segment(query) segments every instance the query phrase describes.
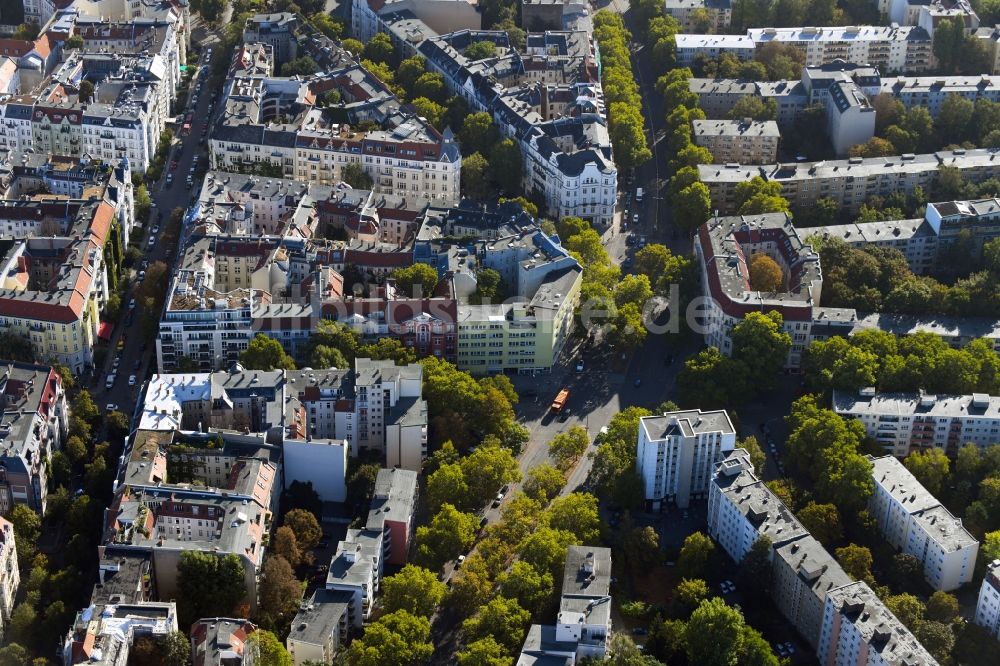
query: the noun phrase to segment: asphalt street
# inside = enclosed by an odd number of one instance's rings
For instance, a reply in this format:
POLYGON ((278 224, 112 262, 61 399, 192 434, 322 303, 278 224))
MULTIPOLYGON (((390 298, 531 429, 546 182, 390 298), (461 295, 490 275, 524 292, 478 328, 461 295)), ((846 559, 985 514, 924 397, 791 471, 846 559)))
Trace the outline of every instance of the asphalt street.
MULTIPOLYGON (((186 137, 176 136, 160 181, 147 185, 154 207, 146 224, 134 227, 133 232, 140 240, 139 247, 144 251, 144 266, 161 260, 172 270, 177 250, 177 236, 169 243, 162 241, 165 224, 175 207, 185 209, 198 194, 201 186, 197 183, 190 189, 186 189, 184 181, 195 155, 201 155, 199 164, 207 164, 206 148, 198 142, 207 117, 208 105, 214 97, 209 90, 203 89, 195 104, 191 103, 198 79, 192 79, 189 95, 183 106, 177 109, 177 114, 193 113, 194 119, 190 135, 186 137), (175 174, 172 186, 166 186, 166 176, 169 172, 175 174), (170 160, 177 160, 177 170, 169 170, 170 160), (160 226, 158 235, 152 235, 152 228, 160 226)), ((109 350, 116 350, 119 340, 125 338, 121 350, 108 353, 104 367, 98 369, 92 383, 91 390, 99 407, 103 409, 110 404, 132 417, 145 379, 156 372, 155 341, 142 337, 143 305, 136 301, 134 314, 130 318, 128 305, 136 290, 139 266, 129 270, 129 278, 134 282, 123 302, 122 314, 116 323, 109 350), (108 390, 104 382, 117 356, 119 367, 114 385, 108 390), (137 380, 134 386, 129 386, 129 377, 136 374, 137 380)), ((201 43, 209 44, 217 40, 214 35, 196 28, 196 35, 200 33, 201 43)), ((161 313, 152 313, 157 319, 161 313)), ((212 57, 223 57, 222 53, 212 57)))

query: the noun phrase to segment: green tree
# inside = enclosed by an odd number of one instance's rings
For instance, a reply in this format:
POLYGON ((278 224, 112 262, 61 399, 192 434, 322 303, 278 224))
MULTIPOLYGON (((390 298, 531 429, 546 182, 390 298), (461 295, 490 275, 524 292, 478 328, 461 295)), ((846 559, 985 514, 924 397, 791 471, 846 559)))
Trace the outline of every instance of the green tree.
POLYGON ((622 542, 622 549, 626 559, 633 571, 640 572, 650 570, 662 560, 658 535, 652 527, 636 527, 628 531, 622 542))
POLYGON ((361 189, 372 189, 374 182, 373 178, 365 172, 361 164, 352 162, 346 165, 341 168, 341 180, 354 188, 361 189))
POLYGON ((917 628, 914 633, 922 646, 940 663, 948 664, 955 645, 955 636, 950 626, 941 622, 931 621, 924 621, 917 628))
POLYGON ((246 593, 244 564, 235 554, 221 556, 200 551, 184 551, 181 555, 177 569, 178 610, 187 627, 198 618, 231 616, 237 603, 244 599, 246 593))
POLYGON ((703 579, 691 579, 683 578, 677 586, 675 590, 674 599, 678 605, 678 609, 682 618, 690 615, 703 601, 709 598, 710 592, 708 585, 703 579))
POLYGON ((300 562, 302 558, 302 554, 299 548, 295 534, 288 526, 282 526, 277 529, 271 542, 270 547, 271 553, 281 556, 292 566, 297 566, 300 562))
MULTIPOLYGON (((510 450, 493 441, 480 445, 476 451, 462 459, 460 464, 469 487, 470 501, 475 505, 481 505, 491 499, 503 485, 520 481, 520 467, 510 450)), ((498 394, 498 390, 492 389, 498 394)))
POLYGON ((751 258, 749 268, 751 290, 762 292, 777 292, 784 291, 784 277, 780 266, 766 254, 761 253, 755 255, 751 258))
MULTIPOLYGON (((509 195, 518 193, 522 190, 523 168, 523 157, 518 143, 508 138, 499 141, 493 145, 489 157, 489 165, 492 172, 493 181, 500 191, 509 195)), ((463 161, 463 170, 465 166, 463 161)))
POLYGON ((418 56, 413 57, 403 60, 395 72, 395 80, 406 92, 408 98, 414 98, 413 89, 416 81, 426 70, 424 60, 418 56))
POLYGON ((294 534, 298 545, 303 551, 310 551, 316 548, 322 538, 322 529, 313 513, 302 509, 291 509, 284 517, 283 525, 290 528, 294 534))
POLYGON ((696 182, 682 190, 674 197, 673 206, 676 220, 680 226, 689 232, 693 232, 710 218, 712 208, 710 192, 707 186, 700 182, 696 182))
POLYGON ((746 395, 752 388, 749 382, 749 371, 746 365, 740 361, 723 355, 716 347, 708 347, 686 361, 677 379, 678 392, 683 398, 685 404, 702 406, 706 408, 723 408, 733 400, 746 395))
POLYGON ((740 120, 746 118, 750 118, 756 121, 761 121, 776 120, 777 114, 777 106, 775 100, 771 98, 766 99, 753 96, 747 96, 738 100, 729 111, 727 115, 731 119, 740 120))
POLYGON ((475 515, 461 512, 451 504, 445 503, 434 516, 429 525, 418 527, 416 531, 417 548, 415 562, 431 570, 439 570, 444 563, 467 551, 474 541, 479 522, 475 515))
POLYGON ((500 136, 499 131, 494 123, 491 115, 485 112, 476 112, 465 117, 459 136, 464 154, 471 154, 476 153, 485 154, 498 141, 500 136))
POLYGON ((556 496, 565 484, 566 479, 562 472, 546 462, 531 468, 523 485, 523 490, 526 495, 541 502, 546 503, 556 496))
POLYGON ((281 68, 281 75, 286 77, 299 76, 307 76, 320 70, 319 66, 310 56, 303 56, 284 63, 281 68))
POLYGON ((456 658, 459 666, 510 666, 512 660, 506 648, 491 636, 487 636, 481 639, 467 644, 464 650, 457 653, 456 658))
POLYGON ((791 336, 783 330, 783 318, 776 310, 766 313, 756 312, 750 313, 734 327, 732 332, 733 358, 745 365, 754 382, 765 388, 773 385, 774 379, 785 365, 791 345, 791 336))
POLYGON ((353 666, 408 666, 424 662, 431 657, 434 647, 430 640, 430 621, 426 618, 413 615, 403 610, 398 610, 381 617, 367 627, 363 636, 353 642, 347 652, 347 663, 353 666))
POLYGON ((677 561, 678 574, 683 578, 694 579, 704 579, 708 564, 714 552, 714 543, 701 532, 695 532, 686 537, 677 561))
POLYGON ((295 370, 294 360, 286 353, 280 343, 262 333, 258 333, 250 342, 245 350, 240 354, 240 362, 245 368, 253 370, 269 370, 280 369, 295 370))
POLYGON ((490 178, 490 166, 485 157, 478 153, 474 153, 463 159, 461 179, 462 183, 462 188, 468 198, 484 200, 493 198, 494 194, 490 178))
POLYGON ((414 83, 412 95, 416 98, 425 98, 437 104, 444 104, 447 99, 447 91, 443 77, 440 73, 434 72, 426 72, 417 77, 414 83))
POLYGON ((472 43, 464 50, 463 54, 469 61, 476 61, 494 57, 497 49, 494 43, 489 41, 478 41, 472 43))
POLYGON ((296 579, 291 564, 280 555, 274 554, 267 558, 264 564, 259 589, 259 600, 258 611, 264 623, 271 627, 276 628, 290 621, 298 609, 303 593, 303 587, 296 579))
POLYGON ((379 32, 374 35, 365 45, 361 54, 362 58, 378 63, 388 64, 394 56, 394 48, 387 34, 379 32))
POLYGON ((944 623, 951 623, 959 614, 960 609, 957 598, 951 594, 937 589, 929 598, 926 605, 926 616, 928 620, 944 623))
POLYGON ((861 144, 857 144, 851 147, 849 151, 849 157, 855 157, 870 158, 891 156, 896 154, 896 148, 890 141, 876 136, 861 144))
POLYGON ((498 580, 500 594, 505 597, 517 600, 520 606, 535 614, 539 614, 551 599, 554 592, 554 583, 552 574, 544 570, 539 570, 527 562, 519 560, 513 563, 509 571, 501 575, 498 580))
POLYGON ((452 503, 462 507, 471 506, 468 486, 462 466, 456 463, 442 465, 428 477, 427 483, 426 496, 428 507, 432 512, 436 512, 442 506, 447 503, 452 503))
POLYGON ((845 572, 855 580, 861 580, 871 585, 875 584, 871 571, 873 560, 871 552, 868 548, 854 544, 849 545, 835 550, 835 557, 840 563, 845 572))
POLYGON ((690 663, 702 666, 731 666, 738 663, 744 646, 744 622, 740 612, 729 606, 720 598, 716 597, 702 602, 692 614, 687 624, 685 637, 688 659, 690 663))
POLYGON ((574 492, 567 495, 553 499, 545 514, 548 525, 555 530, 567 532, 575 537, 578 543, 597 543, 600 538, 600 521, 597 498, 589 493, 574 492))
POLYGON ((965 38, 964 23, 961 17, 942 19, 935 27, 932 48, 940 69, 947 74, 957 73, 963 57, 963 48, 966 42, 965 38))
POLYGON ((401 609, 416 616, 431 617, 443 598, 447 588, 432 571, 412 564, 408 564, 395 575, 385 578, 382 585, 381 598, 385 612, 390 613, 401 609))
POLYGON ((462 629, 467 641, 471 642, 483 639, 491 635, 498 640, 511 652, 520 647, 531 619, 531 614, 520 606, 516 600, 501 596, 497 596, 492 599, 472 617, 467 619, 463 622, 462 629))
POLYGON ((520 545, 520 558, 534 567, 538 571, 547 571, 555 578, 561 576, 565 560, 567 547, 582 542, 570 532, 549 527, 540 527, 532 532, 520 545))
POLYGON ((438 282, 438 273, 433 267, 422 263, 415 263, 409 267, 397 269, 392 273, 392 278, 396 281, 397 289, 402 293, 416 297, 421 294, 426 297, 433 294, 438 282), (418 284, 420 291, 416 291, 418 284))
POLYGON ((350 53, 355 56, 360 56, 364 50, 364 44, 359 40, 352 38, 348 38, 341 41, 341 46, 350 53))
POLYGON ((293 661, 291 656, 276 635, 269 631, 260 629, 247 636, 244 652, 257 656, 253 663, 266 664, 276 666, 292 666, 293 661))
POLYGON ((589 445, 589 436, 582 426, 572 426, 567 432, 557 434, 549 443, 549 452, 555 462, 556 467, 564 473, 573 468, 586 451, 589 445))
POLYGON ((417 96, 411 103, 418 117, 426 119, 431 125, 440 130, 444 128, 444 121, 447 110, 445 106, 425 96, 417 96))
POLYGON ((887 597, 884 601, 886 607, 908 628, 912 631, 916 631, 922 622, 925 610, 924 605, 918 598, 910 594, 900 594, 887 597))
POLYGON ((941 493, 944 483, 949 477, 950 460, 942 449, 931 448, 923 451, 913 451, 904 461, 904 465, 931 494, 936 496, 941 493))
POLYGON ((842 529, 839 512, 834 504, 817 504, 811 501, 796 515, 812 536, 825 546, 829 546, 842 538, 842 529))

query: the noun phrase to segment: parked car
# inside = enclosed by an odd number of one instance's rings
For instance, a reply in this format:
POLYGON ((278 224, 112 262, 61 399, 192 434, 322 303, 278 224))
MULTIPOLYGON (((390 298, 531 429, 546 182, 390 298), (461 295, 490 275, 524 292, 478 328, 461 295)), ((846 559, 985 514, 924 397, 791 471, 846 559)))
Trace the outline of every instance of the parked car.
POLYGON ((133 374, 129 376, 128 385, 131 387, 135 386, 137 382, 137 378, 135 374, 133 374))
POLYGON ((496 496, 491 505, 495 508, 500 506, 503 500, 504 496, 505 495, 501 492, 496 496))
POLYGON ((576 371, 579 372, 583 372, 584 370, 584 360, 579 360, 576 366, 576 371))
POLYGON ((106 406, 106 410, 107 412, 111 412, 118 411, 118 405, 114 403, 108 403, 106 406))
POLYGON ((460 568, 463 563, 464 563, 466 559, 466 555, 463 554, 458 557, 456 561, 455 568, 456 569, 460 568))

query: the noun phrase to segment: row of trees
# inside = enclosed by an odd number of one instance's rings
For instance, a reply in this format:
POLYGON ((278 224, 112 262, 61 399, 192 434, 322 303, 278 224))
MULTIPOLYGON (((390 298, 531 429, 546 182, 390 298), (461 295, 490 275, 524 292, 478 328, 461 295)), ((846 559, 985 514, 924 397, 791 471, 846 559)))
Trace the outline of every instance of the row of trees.
POLYGON ((836 336, 824 341, 814 341, 806 351, 803 362, 807 382, 812 389, 829 393, 833 390, 856 391, 862 387, 873 386, 882 391, 910 391, 925 390, 936 393, 968 394, 974 392, 996 394, 1000 389, 1000 358, 986 339, 971 340, 963 349, 953 349, 938 335, 922 332, 898 338, 890 332, 872 329, 859 332, 849 338, 836 336))
POLYGON ((705 114, 698 106, 698 96, 689 90, 689 81, 693 74, 689 68, 677 68, 666 73, 657 80, 656 89, 664 98, 665 107, 671 110, 666 119, 666 129, 669 147, 674 155, 670 165, 672 174, 668 189, 669 199, 672 204, 675 223, 691 233, 710 218, 712 209, 709 188, 700 181, 698 164, 711 164, 713 160, 711 153, 705 148, 694 145, 691 122, 706 118, 705 114))
POLYGON ((643 105, 638 85, 633 75, 629 44, 631 37, 620 15, 607 10, 600 10, 594 16, 594 37, 599 45, 602 65, 603 89, 607 105, 608 125, 616 162, 620 169, 631 169, 648 161, 653 156, 647 144, 644 128, 644 121, 641 110, 643 105))
POLYGON ((1000 105, 984 98, 973 102, 956 94, 949 95, 942 104, 936 119, 924 106, 916 106, 906 109, 900 100, 887 93, 881 93, 872 100, 876 113, 876 136, 864 144, 859 144, 851 149, 850 155, 858 157, 875 157, 895 155, 906 153, 925 153, 956 146, 967 148, 980 147, 1000 147, 1000 105))
POLYGON ((871 245, 856 248, 837 238, 810 237, 808 241, 818 250, 825 274, 822 304, 832 307, 847 307, 869 312, 887 312, 917 315, 950 315, 963 317, 980 316, 995 317, 1000 315, 1000 242, 994 240, 985 244, 980 253, 970 232, 959 236, 951 246, 941 250, 939 264, 957 271, 972 268, 976 271, 948 286, 933 277, 913 274, 905 257, 898 249, 871 245), (983 270, 975 270, 978 264, 983 270))
POLYGON ((806 25, 820 27, 844 25, 877 24, 880 19, 878 8, 863 0, 847 0, 839 3, 834 0, 734 0, 732 7, 731 32, 737 34, 744 33, 747 28, 766 27, 793 27, 806 25))
POLYGON ((770 42, 757 50, 752 60, 741 61, 731 54, 725 53, 716 58, 698 55, 694 61, 692 69, 701 77, 737 79, 747 81, 798 81, 801 77, 802 69, 805 65, 805 52, 795 46, 778 42, 770 42))

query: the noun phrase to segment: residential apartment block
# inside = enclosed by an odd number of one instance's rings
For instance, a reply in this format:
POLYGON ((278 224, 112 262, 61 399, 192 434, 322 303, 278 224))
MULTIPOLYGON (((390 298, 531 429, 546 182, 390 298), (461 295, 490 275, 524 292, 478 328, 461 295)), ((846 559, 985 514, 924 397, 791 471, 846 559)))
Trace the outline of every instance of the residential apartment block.
POLYGON ((772 541, 770 594, 777 608, 814 649, 818 646, 826 596, 829 591, 850 583, 851 579, 827 551, 809 533, 763 482, 756 477, 748 453, 743 449, 734 449, 723 461, 717 463, 709 495, 707 520, 709 533, 735 562, 740 562, 760 536, 766 536, 772 541))
POLYGON ((768 28, 752 28, 743 35, 677 34, 677 57, 679 66, 690 66, 698 57, 715 58, 727 53, 740 60, 748 60, 754 57, 757 50, 772 42, 794 46, 804 53, 807 66, 818 66, 838 59, 850 62, 867 63, 885 72, 918 72, 933 69, 932 40, 927 31, 919 26, 861 26, 768 28))
POLYGON ((879 443, 887 454, 902 458, 912 451, 935 447, 954 456, 964 444, 971 443, 983 448, 1000 443, 1000 398, 982 394, 960 395, 941 395, 910 393, 879 393, 870 388, 856 393, 834 392, 833 409, 844 418, 856 418, 864 425, 867 435, 879 443))
POLYGON ((257 630, 257 626, 245 619, 227 618, 205 618, 197 621, 190 629, 190 637, 192 648, 193 666, 252 666, 253 660, 246 646, 247 638, 257 630))
POLYGON ((835 335, 846 335, 853 329, 857 316, 854 310, 818 307, 823 286, 818 253, 801 240, 789 217, 774 213, 753 216, 714 218, 700 228, 694 242, 695 255, 699 262, 703 294, 708 300, 701 313, 705 343, 717 347, 725 356, 732 353, 732 328, 750 312, 777 312, 782 315, 784 330, 793 338, 787 364, 791 368, 799 367, 803 352, 811 341, 835 335), (753 290, 749 281, 749 262, 755 253, 765 253, 781 267, 786 286, 778 293, 765 293, 753 290))
POLYGON ((220 114, 209 141, 211 168, 233 171, 252 171, 263 165, 275 168, 286 178, 329 185, 342 182, 344 169, 350 165, 363 169, 373 180, 373 189, 380 194, 426 198, 451 205, 459 200, 461 154, 450 132, 440 133, 426 121, 402 110, 398 101, 385 85, 344 53, 339 66, 307 78, 236 76, 227 80, 223 94, 224 113, 220 114), (316 100, 332 92, 339 94, 342 102, 334 107, 316 105, 316 100), (358 130, 360 124, 376 123, 378 129, 358 130))
POLYGON ((0 517, 0 634, 6 634, 20 582, 20 577, 14 532, 12 523, 0 517))
POLYGON ((982 582, 977 602, 974 622, 987 629, 994 638, 1000 639, 1000 560, 995 560, 987 565, 986 574, 982 582))
POLYGON ((637 470, 643 482, 644 496, 654 511, 661 509, 663 502, 673 502, 682 507, 687 507, 691 499, 706 496, 709 490, 714 466, 734 449, 736 440, 735 430, 725 410, 713 411, 690 410, 666 413, 661 416, 651 416, 640 419, 636 461, 637 470))
POLYGON ((872 196, 886 196, 895 192, 910 194, 918 186, 927 190, 932 186, 940 168, 946 166, 957 168, 967 181, 978 182, 1000 175, 1000 151, 993 149, 959 149, 928 154, 870 158, 851 158, 844 160, 829 160, 813 163, 783 163, 752 167, 732 164, 720 165, 698 165, 700 179, 710 189, 713 207, 723 214, 735 213, 735 185, 759 176, 766 181, 780 183, 783 195, 793 208, 808 208, 820 197, 832 198, 846 211, 854 213, 872 196))
POLYGON ((178 588, 178 564, 183 553, 194 550, 221 555, 235 554, 243 564, 246 599, 251 609, 256 608, 258 579, 273 515, 281 488, 279 447, 267 446, 264 436, 229 433, 187 433, 176 430, 146 430, 139 427, 127 452, 116 479, 114 500, 106 512, 107 521, 102 542, 106 551, 151 555, 152 573, 159 598, 174 598, 178 588), (210 443, 222 439, 222 448, 210 448, 210 443), (177 460, 177 450, 184 451, 188 459, 177 460))
POLYGON ((830 591, 826 598, 818 652, 819 662, 836 666, 865 666, 877 664, 908 664, 914 666, 937 666, 938 663, 905 626, 888 610, 875 593, 866 583, 859 581, 830 591))
POLYGON ((702 12, 694 13, 698 10, 704 10, 715 33, 725 33, 731 24, 732 16, 732 4, 730 0, 665 0, 664 5, 665 13, 679 22, 682 32, 689 33, 694 32, 699 27, 695 20, 702 12))
MULTIPOLYGON (((52 455, 62 449, 68 432, 68 410, 60 374, 51 367, 9 362, 0 365, 0 399, 2 403, 2 425, 0 429, 0 513, 8 516, 16 504, 23 504, 40 514, 45 513, 49 486, 49 466, 52 455)), ((6 549, 0 549, 0 576, 6 554, 6 549)))
POLYGON ((304 662, 328 664, 333 663, 334 657, 342 645, 352 628, 348 623, 348 612, 352 593, 345 591, 320 588, 315 590, 310 598, 302 604, 292 623, 285 643, 295 666, 301 666, 304 662))
POLYGON ((418 491, 417 471, 397 468, 383 468, 378 471, 366 525, 367 530, 381 530, 383 534, 383 544, 386 564, 401 566, 407 564, 414 531, 414 520, 418 491))
POLYGON ((776 161, 780 135, 777 123, 773 121, 755 121, 748 119, 739 120, 693 120, 692 125, 692 138, 695 144, 706 148, 711 154, 715 163, 734 162, 744 164, 763 164, 776 161))
POLYGON ((97 606, 91 606, 79 612, 63 644, 62 659, 63 666, 120 666, 127 663, 131 649, 139 637, 149 637, 155 640, 164 640, 170 634, 178 631, 176 603, 172 602, 156 602, 144 601, 139 603, 108 603, 97 606))
POLYGON ((961 520, 957 519, 932 496, 903 465, 896 457, 890 455, 878 458, 869 457, 873 466, 872 474, 876 488, 869 502, 869 511, 877 522, 884 537, 892 547, 915 557, 923 564, 925 579, 933 589, 948 591, 953 590, 972 579, 979 543, 962 526, 961 520))
POLYGON ((744 97, 757 97, 767 101, 773 100, 776 108, 776 122, 780 129, 791 128, 797 116, 809 104, 809 96, 803 84, 799 81, 758 82, 735 79, 701 78, 692 77, 688 81, 689 91, 699 96, 698 105, 706 114, 709 119, 728 119, 730 110, 744 97))
POLYGON ((534 624, 529 628, 517 665, 526 665, 542 663, 564 663, 572 666, 585 659, 604 659, 611 632, 611 549, 591 546, 569 546, 566 558, 559 610, 555 626, 534 624))

